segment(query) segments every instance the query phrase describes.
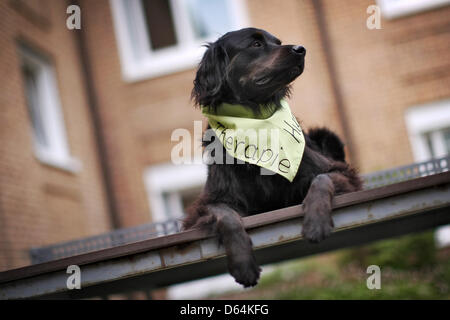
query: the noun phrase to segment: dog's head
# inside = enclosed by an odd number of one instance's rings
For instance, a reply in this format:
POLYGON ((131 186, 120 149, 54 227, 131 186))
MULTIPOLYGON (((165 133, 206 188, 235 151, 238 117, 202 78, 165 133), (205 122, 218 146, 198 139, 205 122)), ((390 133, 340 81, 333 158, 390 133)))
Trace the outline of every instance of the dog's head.
POLYGON ((216 107, 218 105, 225 102, 242 104, 256 108, 260 105, 271 103, 279 104, 280 99, 289 94, 289 84, 303 72, 306 51, 304 47, 296 45, 282 45, 280 40, 264 30, 253 28, 246 28, 240 30, 227 33, 213 43, 209 43, 206 51, 199 65, 194 83, 194 88, 191 95, 197 105, 216 107))

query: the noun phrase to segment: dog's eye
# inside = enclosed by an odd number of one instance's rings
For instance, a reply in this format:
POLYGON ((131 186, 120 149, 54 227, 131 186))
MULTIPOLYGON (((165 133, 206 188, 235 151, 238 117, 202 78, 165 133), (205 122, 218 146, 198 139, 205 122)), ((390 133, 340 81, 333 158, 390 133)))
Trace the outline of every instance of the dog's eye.
POLYGON ((252 46, 255 47, 260 47, 262 46, 262 42, 258 40, 254 40, 256 41, 253 41, 252 46))

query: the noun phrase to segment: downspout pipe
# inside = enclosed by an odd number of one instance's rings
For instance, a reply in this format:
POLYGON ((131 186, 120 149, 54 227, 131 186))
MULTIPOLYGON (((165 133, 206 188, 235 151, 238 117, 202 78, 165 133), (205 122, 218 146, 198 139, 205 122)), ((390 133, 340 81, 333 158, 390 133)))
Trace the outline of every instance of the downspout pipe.
MULTIPOLYGON (((112 169, 109 160, 108 153, 108 149, 105 142, 106 140, 99 110, 99 105, 95 90, 92 74, 92 69, 90 64, 88 51, 86 45, 85 27, 83 27, 83 19, 81 19, 82 28, 73 30, 76 34, 76 38, 84 79, 91 116, 94 132, 104 184, 108 208, 110 215, 111 226, 115 229, 120 228, 121 225, 117 205, 117 201, 114 193, 113 186, 112 169)), ((81 8, 81 12, 84 12, 78 0, 68 0, 68 5, 73 4, 77 5, 81 8)))
POLYGON ((340 123, 342 127, 345 143, 349 154, 349 158, 352 162, 354 166, 358 166, 358 158, 356 153, 353 139, 349 124, 348 118, 342 92, 341 88, 339 84, 336 65, 334 57, 335 57, 331 43, 324 11, 323 8, 323 0, 311 0, 313 7, 320 35, 321 45, 323 49, 326 62, 326 66, 329 72, 332 91, 338 113, 340 123))

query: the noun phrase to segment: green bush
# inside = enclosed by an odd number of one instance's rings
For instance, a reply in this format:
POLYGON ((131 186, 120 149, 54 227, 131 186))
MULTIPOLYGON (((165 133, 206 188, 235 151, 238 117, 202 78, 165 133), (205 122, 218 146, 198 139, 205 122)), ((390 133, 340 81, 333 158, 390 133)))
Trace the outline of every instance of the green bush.
POLYGON ((377 265, 383 268, 390 268, 400 270, 406 270, 421 269, 431 267, 436 264, 436 247, 433 232, 424 232, 424 233, 409 235, 387 240, 380 241, 375 243, 351 249, 344 250, 339 260, 341 267, 350 264, 355 264, 362 268, 371 265, 377 265))
MULTIPOLYGON (((450 299, 450 258, 443 250, 439 256, 434 240, 434 233, 430 231, 377 242, 355 248, 341 250, 331 253, 294 260, 273 265, 273 270, 265 272, 258 286, 239 295, 238 299, 450 299), (368 276, 366 272, 367 267, 373 264, 380 266, 381 270, 381 289, 368 290, 366 283, 368 276)), ((234 293, 229 293, 232 298, 234 293)))
POLYGON ((382 282, 381 290, 369 290, 366 286, 364 281, 346 281, 338 282, 331 286, 299 287, 284 291, 278 292, 274 291, 273 299, 285 299, 287 300, 294 299, 311 300, 309 299, 327 300, 340 299, 338 300, 357 299, 365 300, 380 299, 446 299, 448 296, 443 295, 435 290, 431 284, 425 281, 421 282, 412 282, 402 278, 387 282, 382 282))

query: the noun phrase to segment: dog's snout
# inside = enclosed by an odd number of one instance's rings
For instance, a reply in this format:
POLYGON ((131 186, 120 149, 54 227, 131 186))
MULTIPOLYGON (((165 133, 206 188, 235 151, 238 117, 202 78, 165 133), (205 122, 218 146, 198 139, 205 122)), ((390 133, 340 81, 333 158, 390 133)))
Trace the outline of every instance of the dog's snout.
POLYGON ((292 49, 296 54, 304 55, 306 54, 306 50, 305 47, 304 47, 300 45, 295 45, 297 46, 293 46, 292 49))

